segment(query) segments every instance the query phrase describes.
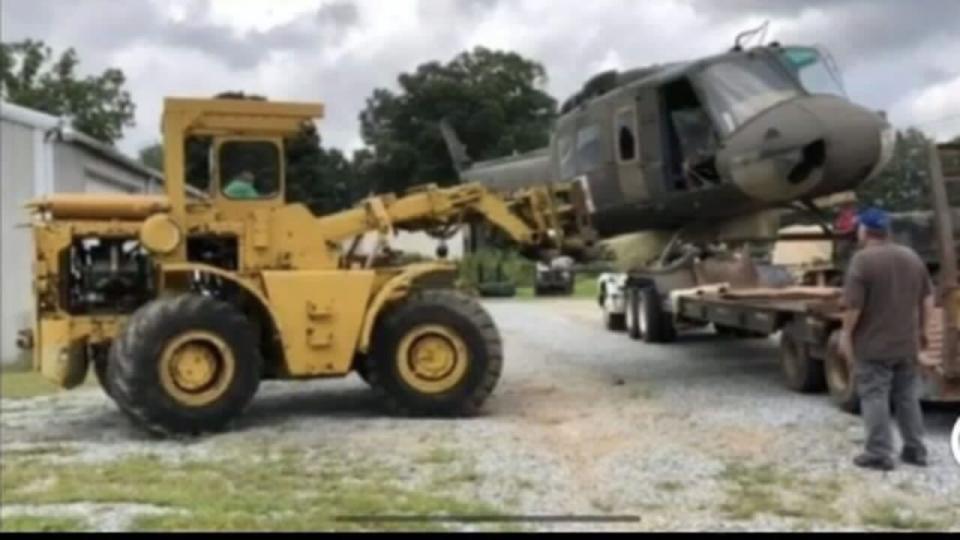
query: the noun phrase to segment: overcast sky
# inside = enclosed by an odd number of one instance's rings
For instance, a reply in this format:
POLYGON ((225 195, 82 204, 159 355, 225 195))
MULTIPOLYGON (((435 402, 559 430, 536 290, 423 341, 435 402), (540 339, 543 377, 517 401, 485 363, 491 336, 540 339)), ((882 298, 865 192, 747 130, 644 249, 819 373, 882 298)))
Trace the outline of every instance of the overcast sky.
POLYGON ((29 37, 43 39, 57 49, 74 46, 80 55, 82 72, 97 72, 112 65, 123 69, 137 107, 136 127, 128 129, 120 148, 131 153, 158 138, 163 96, 206 96, 225 90, 242 90, 288 100, 320 100, 327 104, 328 116, 320 125, 326 144, 351 150, 361 145, 357 115, 375 86, 393 86, 397 74, 432 59, 447 60, 460 51, 477 45, 514 50, 544 63, 550 76, 547 90, 562 100, 594 72, 606 68, 626 68, 717 53, 729 47, 738 32, 770 19, 769 40, 826 45, 835 55, 851 98, 872 108, 886 110, 898 126, 918 125, 940 138, 960 135, 960 0, 521 0, 0 0, 0 30, 4 42, 29 37))

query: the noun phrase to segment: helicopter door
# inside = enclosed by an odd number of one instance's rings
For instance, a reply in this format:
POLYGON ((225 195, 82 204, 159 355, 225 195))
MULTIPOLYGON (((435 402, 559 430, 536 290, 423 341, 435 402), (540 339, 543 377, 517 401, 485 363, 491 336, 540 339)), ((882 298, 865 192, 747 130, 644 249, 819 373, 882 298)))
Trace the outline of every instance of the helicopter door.
POLYGON ((647 199, 656 199, 665 194, 664 166, 665 162, 662 149, 662 139, 663 125, 661 119, 661 101, 659 91, 655 88, 646 88, 640 94, 637 101, 637 138, 639 145, 639 162, 641 179, 647 199))
POLYGON ((649 193, 645 183, 640 152, 640 145, 638 125, 637 108, 634 103, 616 110, 613 116, 613 142, 618 179, 621 190, 627 202, 642 202, 649 199, 649 193))

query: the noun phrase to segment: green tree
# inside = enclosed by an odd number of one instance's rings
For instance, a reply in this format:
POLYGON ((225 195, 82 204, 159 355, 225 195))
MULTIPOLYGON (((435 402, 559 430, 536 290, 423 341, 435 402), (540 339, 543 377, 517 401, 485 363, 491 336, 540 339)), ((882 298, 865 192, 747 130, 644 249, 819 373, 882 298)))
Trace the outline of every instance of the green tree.
POLYGON ((556 112, 557 102, 540 88, 546 79, 545 67, 514 53, 478 48, 462 53, 446 64, 431 62, 420 65, 414 72, 401 74, 398 79, 400 90, 375 89, 360 117, 363 140, 372 149, 363 168, 378 192, 400 192, 413 185, 428 182, 448 185, 456 181, 456 173, 438 127, 440 121, 446 117, 467 146, 473 159, 488 159, 536 149, 548 145, 550 128, 556 112))
POLYGON ((893 157, 887 169, 876 178, 864 184, 858 192, 858 198, 863 204, 877 206, 896 212, 920 210, 929 208, 928 169, 928 145, 930 141, 921 131, 911 128, 897 133, 897 141, 893 157))
POLYGON ((164 158, 163 147, 161 143, 155 143, 139 149, 138 157, 140 162, 146 166, 161 171, 165 170, 163 160, 164 158))
POLYGON ((70 48, 58 56, 41 41, 27 39, 22 41, 0 43, 0 97, 13 103, 55 115, 70 118, 73 128, 111 145, 122 136, 124 127, 133 126, 135 108, 129 93, 124 87, 126 80, 122 70, 111 68, 98 75, 91 75, 81 78, 77 73, 79 59, 75 50, 70 48))

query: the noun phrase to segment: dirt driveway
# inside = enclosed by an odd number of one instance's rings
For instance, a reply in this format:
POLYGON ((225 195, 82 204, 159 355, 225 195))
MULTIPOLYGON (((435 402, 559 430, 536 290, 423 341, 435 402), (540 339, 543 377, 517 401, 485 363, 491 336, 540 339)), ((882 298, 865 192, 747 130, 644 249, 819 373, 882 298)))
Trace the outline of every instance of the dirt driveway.
POLYGON ((949 453, 949 432, 959 412, 944 408, 926 411, 933 465, 923 470, 904 466, 889 474, 861 472, 850 463, 863 438, 859 420, 835 410, 824 396, 796 396, 780 386, 774 341, 734 341, 695 335, 668 347, 646 346, 602 330, 595 306, 588 300, 514 301, 488 302, 506 343, 506 371, 483 416, 468 420, 414 420, 385 417, 359 378, 330 382, 266 384, 248 414, 228 433, 195 441, 154 441, 135 431, 97 389, 0 402, 1 517, 4 530, 39 529, 149 530, 184 529, 457 529, 763 530, 960 529, 960 469, 949 453), (501 523, 375 520, 370 517, 422 515, 509 518, 501 523), (611 522, 509 521, 511 516, 578 516, 611 522))

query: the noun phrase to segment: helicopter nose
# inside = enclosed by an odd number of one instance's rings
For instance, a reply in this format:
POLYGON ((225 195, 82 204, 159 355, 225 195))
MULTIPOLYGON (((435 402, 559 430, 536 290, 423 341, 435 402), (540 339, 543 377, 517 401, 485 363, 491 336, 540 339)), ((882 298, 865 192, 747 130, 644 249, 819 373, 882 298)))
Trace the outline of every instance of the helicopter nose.
POLYGON ((797 104, 817 119, 823 134, 823 177, 819 185, 811 195, 818 196, 851 190, 882 173, 892 158, 896 137, 894 128, 877 113, 841 99, 829 96, 814 96, 797 104))

